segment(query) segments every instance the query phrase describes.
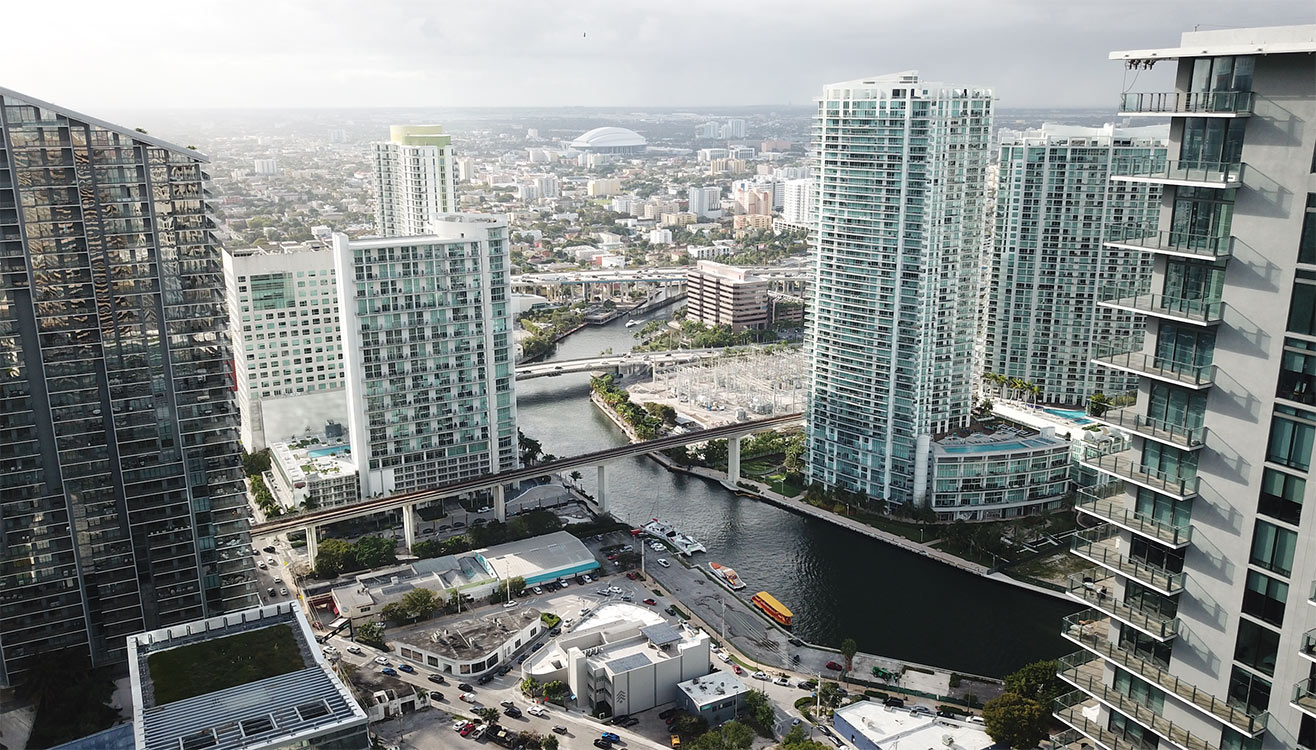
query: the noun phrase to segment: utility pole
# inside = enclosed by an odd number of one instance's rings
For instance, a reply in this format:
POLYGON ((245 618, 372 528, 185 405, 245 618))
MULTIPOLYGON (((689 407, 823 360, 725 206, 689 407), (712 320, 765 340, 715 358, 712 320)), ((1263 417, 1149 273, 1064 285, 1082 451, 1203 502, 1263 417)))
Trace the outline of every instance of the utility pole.
POLYGON ((721 628, 721 638, 724 644, 724 649, 726 642, 726 630, 725 599, 725 595, 719 595, 719 599, 721 606, 721 616, 720 620, 721 628))

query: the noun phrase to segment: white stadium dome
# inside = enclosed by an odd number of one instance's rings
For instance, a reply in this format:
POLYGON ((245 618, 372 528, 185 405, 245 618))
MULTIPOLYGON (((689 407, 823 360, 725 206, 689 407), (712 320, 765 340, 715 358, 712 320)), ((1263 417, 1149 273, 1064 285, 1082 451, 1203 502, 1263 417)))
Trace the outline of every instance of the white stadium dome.
POLYGON ((571 148, 580 151, 599 153, 640 153, 647 147, 647 140, 642 136, 634 131, 620 127, 606 126, 593 129, 579 136, 569 144, 571 148))

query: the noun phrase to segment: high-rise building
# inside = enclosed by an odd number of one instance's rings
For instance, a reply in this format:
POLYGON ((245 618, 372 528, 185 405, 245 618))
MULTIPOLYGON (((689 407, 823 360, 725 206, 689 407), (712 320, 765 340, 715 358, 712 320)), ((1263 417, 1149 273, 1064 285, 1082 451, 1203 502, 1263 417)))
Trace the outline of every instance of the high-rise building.
POLYGON ((377 231, 384 236, 413 236, 423 234, 426 223, 443 213, 455 212, 457 208, 455 192, 456 162, 450 136, 443 133, 440 125, 396 125, 390 127, 390 141, 373 143, 377 231))
POLYGON ((268 158, 263 159, 255 159, 253 164, 255 173, 259 175, 274 175, 278 173, 278 169, 277 160, 268 158))
POLYGON ((807 339, 811 348, 811 402, 806 429, 809 479, 897 503, 925 502, 931 437, 968 425, 972 403, 972 362, 984 184, 993 111, 992 90, 926 82, 913 71, 825 86, 814 122, 819 190, 819 219, 814 248, 815 267, 807 339))
POLYGON ((1060 662, 1060 676, 1077 689, 1055 702, 1055 716, 1102 747, 1316 748, 1316 515, 1309 480, 1316 429, 1316 156, 1316 25, 1186 32, 1178 47, 1112 53, 1134 70, 1178 59, 1174 91, 1122 94, 1121 116, 1171 117, 1169 154, 1117 160, 1112 180, 1159 185, 1164 191, 1157 225, 1126 225, 1107 232, 1105 243, 1155 255, 1150 292, 1099 304, 1146 315, 1146 334, 1095 354, 1094 364, 1142 377, 1135 405, 1093 404, 1100 421, 1132 432, 1128 450, 1084 460, 1113 483, 1084 490, 1076 505, 1089 521, 1103 522, 1075 536, 1073 550, 1095 566, 1072 577, 1068 591, 1090 608, 1065 619, 1061 632, 1080 649, 1060 662))
POLYGON ((1108 178, 1115 163, 1132 158, 1164 158, 1169 133, 1166 125, 1130 128, 1047 125, 1001 143, 990 278, 985 312, 984 370, 996 375, 1020 379, 1038 387, 1035 399, 1044 403, 1084 406, 1095 392, 1115 396, 1134 386, 1137 377, 1089 364, 1093 346, 1129 336, 1142 327, 1142 316, 1133 310, 1094 305, 1094 300, 1133 297, 1148 291, 1152 256, 1132 248, 1107 246, 1103 242, 1108 226, 1151 225, 1159 209, 1161 186, 1142 182, 1111 182, 1108 178))
POLYGON ((727 121, 723 137, 730 138, 744 138, 746 135, 746 123, 744 119, 736 118, 732 118, 727 121))
POLYGON ((817 181, 811 178, 787 180, 783 184, 783 197, 782 220, 788 223, 805 227, 811 226, 817 220, 817 181))
POLYGON ((325 243, 315 242, 223 251, 223 260, 243 446, 251 453, 291 437, 323 430, 327 422, 344 423, 347 418, 347 401, 344 380, 334 253, 325 243))
POLYGON ((423 236, 352 240, 340 233, 334 237, 348 398, 351 452, 359 469, 362 498, 417 490, 516 467, 518 461, 513 374, 508 235, 505 218, 485 215, 447 214, 432 222, 423 236))
POLYGON ((769 321, 767 281, 751 274, 749 270, 701 259, 687 274, 686 280, 688 292, 687 317, 709 326, 726 325, 736 331, 765 328, 769 321))
POLYGON ((41 654, 66 648, 88 652, 97 665, 125 661, 127 635, 256 604, 247 511, 242 480, 220 253, 206 205, 206 158, 193 150, 0 88, 0 264, 0 501, 3 540, 0 549, 0 684, 19 684, 41 654))
POLYGON ((688 191, 688 210, 700 218, 720 218, 722 214, 721 205, 721 188, 716 186, 707 186, 703 187, 691 187, 688 191))

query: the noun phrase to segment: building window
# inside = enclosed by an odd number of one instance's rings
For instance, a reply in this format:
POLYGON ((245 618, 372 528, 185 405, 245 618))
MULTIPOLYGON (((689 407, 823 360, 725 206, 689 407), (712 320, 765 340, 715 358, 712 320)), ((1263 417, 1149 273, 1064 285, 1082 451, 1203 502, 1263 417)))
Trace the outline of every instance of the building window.
POLYGON ((1310 468, 1313 444, 1316 440, 1316 426, 1305 422, 1300 422, 1276 415, 1272 420, 1266 459, 1285 466, 1305 471, 1310 468))
POLYGON ((1279 642, 1279 633, 1267 627, 1240 617, 1239 624, 1239 631, 1234 658, 1240 663, 1253 668, 1269 676, 1273 676, 1279 642))
POLYGON ((1303 494, 1305 493, 1305 479, 1298 477, 1267 467, 1263 471, 1258 511, 1262 514, 1295 525, 1300 521, 1303 494))
POLYGON ((1228 703, 1234 707, 1241 708, 1249 713, 1258 715, 1267 711, 1269 707, 1271 688, 1271 683, 1260 677, 1253 675, 1245 670, 1235 666, 1232 670, 1228 690, 1228 703))
POLYGON ((1284 582, 1256 571, 1248 571, 1243 600, 1242 612, 1268 623, 1278 626, 1282 624, 1289 587, 1284 582))
POLYGON ((1291 574, 1292 565, 1297 539, 1297 533, 1262 520, 1258 520, 1255 527, 1250 562, 1260 567, 1287 577, 1291 574))

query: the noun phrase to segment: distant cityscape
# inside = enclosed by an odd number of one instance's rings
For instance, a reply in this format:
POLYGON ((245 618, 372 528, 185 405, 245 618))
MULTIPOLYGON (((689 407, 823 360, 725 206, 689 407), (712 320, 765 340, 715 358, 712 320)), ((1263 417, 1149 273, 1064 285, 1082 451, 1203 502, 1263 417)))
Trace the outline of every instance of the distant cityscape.
POLYGON ((903 71, 823 84, 813 106, 670 109, 160 111, 93 116, 0 88, 0 748, 242 750, 443 748, 488 743, 511 748, 959 748, 1316 749, 1316 557, 1306 484, 1316 442, 1316 87, 1316 25, 1185 31, 1177 46, 1110 53, 1112 67, 1177 66, 1173 91, 1111 91, 1109 110, 1004 110, 995 89, 903 71), (1006 637, 973 633, 1004 611, 955 611, 951 589, 924 588, 919 606, 887 607, 904 563, 836 572, 785 543, 789 526, 818 526, 953 574, 985 601, 1026 601, 1038 630, 1006 637), (762 528, 760 508, 784 509, 755 559, 715 518, 762 528), (877 618, 918 620, 923 644, 879 639, 877 618))

